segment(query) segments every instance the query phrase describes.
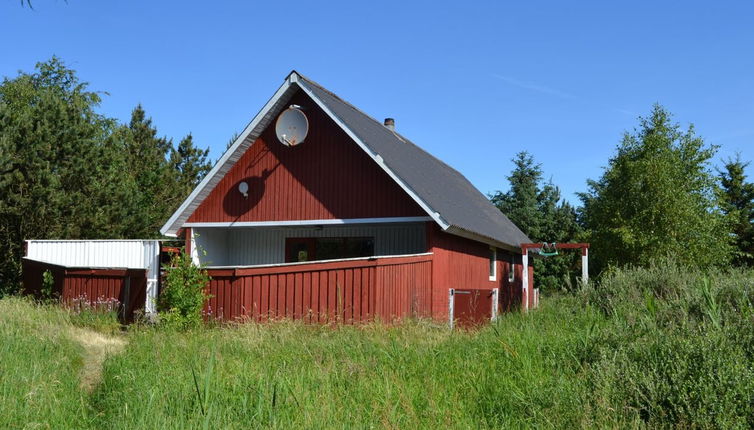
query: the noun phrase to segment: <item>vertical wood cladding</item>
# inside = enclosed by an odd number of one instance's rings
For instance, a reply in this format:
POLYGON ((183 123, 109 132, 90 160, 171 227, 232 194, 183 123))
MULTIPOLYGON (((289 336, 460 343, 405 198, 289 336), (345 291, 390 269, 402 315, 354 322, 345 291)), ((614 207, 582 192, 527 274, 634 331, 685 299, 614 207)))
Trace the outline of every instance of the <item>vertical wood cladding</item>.
POLYGON ((291 104, 301 105, 309 120, 309 133, 304 142, 296 147, 286 147, 276 139, 274 122, 266 129, 189 218, 187 222, 213 222, 264 221, 422 216, 427 214, 302 91, 293 96, 291 104), (248 198, 237 191, 239 182, 246 182, 249 186, 248 198))
POLYGON ((43 273, 48 270, 52 274, 54 283, 53 293, 59 297, 63 303, 69 306, 79 306, 83 305, 100 306, 105 302, 115 300, 124 307, 121 314, 125 321, 132 321, 134 312, 144 308, 146 297, 146 269, 105 269, 71 268, 25 259, 23 263, 23 276, 25 293, 37 296, 42 295, 43 273), (130 287, 126 290, 126 278, 129 278, 130 287))
POLYGON ((499 288, 499 298, 500 308, 503 312, 521 304, 522 290, 521 286, 522 272, 522 267, 520 255, 515 255, 497 248, 496 274, 496 280, 489 280, 489 263, 490 247, 486 244, 443 232, 435 223, 427 223, 427 234, 429 250, 434 255, 433 276, 433 297, 432 310, 435 318, 447 317, 448 309, 448 292, 449 288, 460 289, 487 289, 499 288), (509 263, 512 258, 514 263, 515 279, 509 283, 509 263))
POLYGON ((210 269, 209 273, 212 278, 208 291, 211 296, 205 310, 209 317, 228 321, 239 320, 263 321, 278 318, 289 318, 315 323, 342 322, 347 323, 369 321, 376 318, 385 321, 413 316, 429 316, 432 290, 432 255, 292 265, 284 266, 235 269, 210 269))

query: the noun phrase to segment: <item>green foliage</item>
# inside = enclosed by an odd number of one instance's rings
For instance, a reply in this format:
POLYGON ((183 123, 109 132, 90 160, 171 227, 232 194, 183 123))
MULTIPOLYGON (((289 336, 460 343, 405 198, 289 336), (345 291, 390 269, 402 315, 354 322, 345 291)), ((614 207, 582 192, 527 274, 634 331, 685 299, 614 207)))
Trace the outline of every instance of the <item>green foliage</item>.
POLYGON ((45 302, 49 302, 55 300, 55 283, 53 274, 49 270, 45 270, 42 275, 41 295, 41 299, 45 302))
POLYGON ((174 149, 170 140, 155 137, 157 133, 139 106, 127 127, 98 113, 101 93, 91 91, 60 59, 54 57, 49 61, 37 64, 35 73, 21 73, 15 78, 5 78, 0 86, 0 247, 3 253, 0 262, 0 296, 18 291, 24 239, 146 238, 159 236, 158 229, 187 192, 208 170, 207 151, 196 148, 189 135, 174 149))
POLYGON ((166 269, 164 280, 164 286, 160 294, 158 302, 158 308, 161 323, 166 325, 184 328, 200 325, 202 321, 202 311, 205 303, 209 296, 206 290, 210 279, 205 269, 193 264, 191 256, 184 252, 174 254, 171 258, 170 264, 166 269))
POLYGON ((591 342, 591 352, 583 358, 590 368, 590 384, 598 415, 616 416, 620 422, 637 422, 649 427, 750 428, 754 422, 751 403, 754 398, 754 370, 750 365, 754 357, 751 329, 754 293, 754 272, 712 269, 706 272, 688 269, 672 261, 664 261, 646 268, 612 269, 603 275, 598 286, 584 291, 585 302, 602 310, 608 318, 601 332, 591 342))
POLYGON ((55 428, 63 425, 69 428, 89 428, 89 409, 86 405, 86 394, 79 389, 79 371, 82 367, 81 348, 65 334, 64 329, 69 326, 68 313, 58 306, 36 305, 30 300, 11 297, 0 299, 0 381, 0 428, 7 429, 38 428, 55 428))
POLYGON ((75 321, 66 310, 14 298, 0 299, 0 392, 0 427, 14 428, 19 423, 50 427, 62 422, 76 428, 208 428, 220 423, 225 428, 751 428, 754 423, 754 368, 754 331, 750 330, 754 315, 754 272, 734 270, 690 270, 669 260, 646 268, 611 269, 596 282, 570 295, 555 295, 543 299, 541 309, 527 313, 503 314, 495 324, 473 331, 449 331, 445 325, 421 320, 390 326, 375 324, 330 327, 292 322, 230 324, 214 328, 201 325, 179 330, 172 326, 131 326, 125 350, 105 360, 102 382, 92 394, 79 389, 76 379, 83 352, 66 337, 75 321))
POLYGON ((581 194, 583 204, 583 221, 589 232, 589 240, 592 244, 591 256, 596 269, 602 269, 611 264, 620 265, 632 264, 645 265, 656 259, 671 255, 682 264, 707 266, 727 264, 730 250, 726 224, 718 203, 715 177, 710 170, 710 161, 717 148, 706 146, 701 138, 695 135, 693 126, 682 132, 678 124, 672 123, 670 114, 659 105, 655 105, 649 117, 640 119, 639 128, 632 134, 626 133, 600 179, 589 183, 590 192, 581 194))
POLYGON ((749 163, 742 162, 738 154, 735 159, 730 159, 725 162, 724 171, 718 172, 722 188, 722 208, 734 236, 733 240, 734 244, 733 263, 738 266, 745 266, 750 267, 754 266, 754 184, 746 181, 745 170, 749 163))
MULTIPOLYGON (((561 197, 559 189, 551 182, 543 183, 541 166, 535 162, 532 156, 525 151, 517 154, 513 160, 515 168, 508 177, 510 188, 505 194, 499 191, 490 197, 493 203, 534 242, 555 242, 560 243, 573 242, 581 233, 580 228, 576 221, 576 210, 561 197)), ((533 260, 533 265, 536 273, 535 282, 543 291, 551 291, 561 289, 574 284, 572 276, 579 273, 579 254, 570 252, 551 258, 533 260)))

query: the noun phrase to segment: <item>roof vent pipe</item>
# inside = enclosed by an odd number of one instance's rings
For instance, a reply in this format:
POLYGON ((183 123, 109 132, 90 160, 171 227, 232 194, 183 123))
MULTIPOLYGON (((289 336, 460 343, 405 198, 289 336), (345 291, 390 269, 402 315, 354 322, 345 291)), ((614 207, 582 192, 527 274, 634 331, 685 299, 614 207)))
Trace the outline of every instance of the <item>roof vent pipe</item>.
POLYGON ((395 120, 392 118, 385 118, 384 122, 384 126, 390 130, 393 131, 395 131, 395 120))

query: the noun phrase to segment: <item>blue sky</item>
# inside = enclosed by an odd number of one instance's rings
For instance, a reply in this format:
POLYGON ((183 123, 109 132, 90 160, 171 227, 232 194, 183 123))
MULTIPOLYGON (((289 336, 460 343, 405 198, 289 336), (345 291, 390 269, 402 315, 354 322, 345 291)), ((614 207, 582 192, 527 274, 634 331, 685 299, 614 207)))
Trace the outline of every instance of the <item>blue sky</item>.
POLYGON ((681 124, 693 123, 707 142, 721 146, 718 161, 740 152, 745 160, 754 160, 754 3, 750 2, 431 2, 295 2, 243 2, 34 0, 34 11, 20 6, 17 0, 5 0, 0 5, 0 75, 15 76, 18 70, 31 71, 35 63, 57 54, 95 89, 108 92, 101 107, 104 114, 127 121, 134 106, 141 102, 162 134, 178 139, 191 131, 200 146, 210 146, 212 159, 218 159, 233 133, 241 130, 274 92, 291 69, 300 71, 376 118, 395 117, 397 130, 465 174, 483 193, 505 188, 514 153, 529 150, 570 201, 578 202, 573 193, 585 190, 585 179, 598 177, 624 131, 633 129, 656 101, 667 107, 681 124))

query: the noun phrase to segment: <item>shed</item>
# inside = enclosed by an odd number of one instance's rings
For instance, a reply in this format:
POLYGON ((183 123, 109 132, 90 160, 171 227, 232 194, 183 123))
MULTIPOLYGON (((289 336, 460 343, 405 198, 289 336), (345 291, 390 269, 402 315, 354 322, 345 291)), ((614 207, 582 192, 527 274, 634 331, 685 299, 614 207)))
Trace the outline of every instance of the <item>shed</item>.
POLYGON ((98 306, 104 303, 108 306, 117 305, 122 318, 127 321, 132 320, 134 312, 142 310, 149 314, 155 312, 160 264, 160 243, 156 240, 26 240, 26 255, 22 261, 24 290, 28 293, 40 296, 45 286, 44 272, 50 272, 51 293, 59 297, 67 304, 98 306))

